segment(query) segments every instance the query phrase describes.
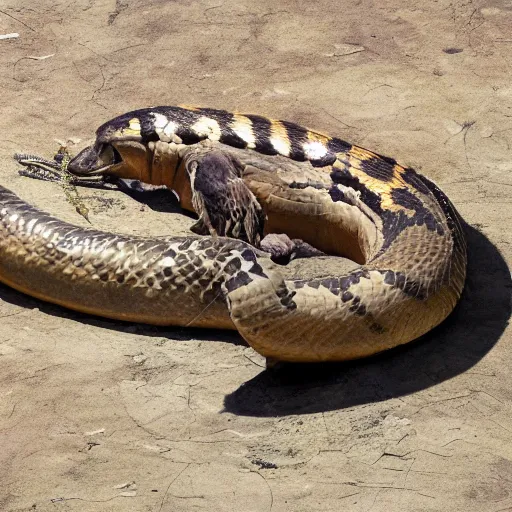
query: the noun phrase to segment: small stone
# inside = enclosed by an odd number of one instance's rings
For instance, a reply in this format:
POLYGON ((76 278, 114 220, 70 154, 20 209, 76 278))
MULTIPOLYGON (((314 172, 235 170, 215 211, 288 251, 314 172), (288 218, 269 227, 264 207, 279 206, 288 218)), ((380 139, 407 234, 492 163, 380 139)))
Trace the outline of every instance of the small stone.
POLYGON ((335 44, 335 50, 331 53, 325 54, 325 56, 332 57, 337 57, 349 55, 365 51, 364 46, 355 45, 349 44, 335 44))

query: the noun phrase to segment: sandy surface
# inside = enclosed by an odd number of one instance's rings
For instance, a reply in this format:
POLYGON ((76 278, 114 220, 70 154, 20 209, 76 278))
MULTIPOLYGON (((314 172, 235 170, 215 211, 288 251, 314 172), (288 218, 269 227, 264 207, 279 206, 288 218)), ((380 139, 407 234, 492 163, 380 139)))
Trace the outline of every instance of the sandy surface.
MULTIPOLYGON (((292 120, 335 134, 419 168, 443 187, 469 223, 470 265, 466 294, 453 317, 421 342, 359 364, 290 367, 273 374, 262 369, 262 360, 236 334, 120 324, 72 313, 0 287, 0 506, 1 511, 350 511, 512 511, 512 331, 507 326, 511 309, 512 141, 512 5, 510 0, 368 1, 299 1, 81 0, 4 0, 0 7, 0 34, 19 32, 19 39, 0 40, 1 115, 0 120, 0 180, 26 199, 71 222, 83 223, 57 186, 18 177, 12 152, 27 151, 49 156, 58 148, 54 139, 75 141, 82 148, 100 123, 128 109, 157 104, 187 103, 259 113, 292 120)), ((167 196, 156 196, 147 206, 121 193, 85 192, 94 227, 155 235, 185 231, 191 220, 171 213, 167 196)))

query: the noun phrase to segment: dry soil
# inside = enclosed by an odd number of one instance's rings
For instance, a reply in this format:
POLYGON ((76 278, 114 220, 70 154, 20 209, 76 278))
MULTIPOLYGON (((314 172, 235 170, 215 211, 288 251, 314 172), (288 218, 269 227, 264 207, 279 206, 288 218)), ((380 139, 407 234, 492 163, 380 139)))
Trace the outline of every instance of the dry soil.
MULTIPOLYGON (((447 322, 419 342, 366 361, 344 365, 294 366, 275 372, 264 371, 262 360, 234 333, 157 328, 106 321, 51 306, 0 286, 0 510, 5 511, 227 511, 247 512, 336 511, 512 511, 512 331, 507 327, 511 310, 512 212, 512 2, 508 0, 442 0, 426 2, 399 0, 321 1, 125 0, 1 0, 0 34, 19 32, 19 38, 0 40, 0 180, 27 200, 69 221, 85 225, 56 185, 19 177, 11 154, 23 150, 50 157, 63 140, 74 152, 90 141, 97 126, 119 113, 143 106, 184 103, 258 113, 303 123, 398 159, 423 171, 447 192, 469 224, 470 262, 466 292, 459 307, 447 322)), ((145 203, 118 192, 83 191, 95 228, 156 235, 186 233, 191 219, 170 212, 170 196, 157 192, 145 203)))

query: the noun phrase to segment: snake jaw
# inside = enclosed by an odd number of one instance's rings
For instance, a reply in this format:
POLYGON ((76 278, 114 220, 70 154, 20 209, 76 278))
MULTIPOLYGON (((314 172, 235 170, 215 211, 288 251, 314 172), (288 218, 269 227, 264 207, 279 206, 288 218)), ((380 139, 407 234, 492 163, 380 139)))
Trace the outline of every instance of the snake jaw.
POLYGON ((116 163, 113 148, 110 144, 95 144, 86 148, 76 155, 68 164, 68 171, 75 175, 82 176, 90 175, 107 174, 110 168, 116 163))
POLYGON ((96 142, 95 144, 84 149, 69 162, 68 171, 77 176, 89 176, 100 175, 121 177, 125 179, 134 179, 141 180, 147 172, 148 162, 147 151, 147 147, 137 141, 123 140, 106 143, 96 142))

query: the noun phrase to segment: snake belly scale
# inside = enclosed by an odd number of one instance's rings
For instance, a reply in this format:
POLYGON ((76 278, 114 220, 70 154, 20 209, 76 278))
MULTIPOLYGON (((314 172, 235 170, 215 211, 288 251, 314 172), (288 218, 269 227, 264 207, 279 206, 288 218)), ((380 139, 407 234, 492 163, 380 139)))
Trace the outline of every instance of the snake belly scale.
MULTIPOLYGON (((466 267, 466 244, 460 216, 443 192, 427 178, 389 158, 286 121, 196 107, 154 107, 125 113, 99 127, 94 144, 81 152, 69 163, 69 171, 79 176, 109 175, 169 186, 178 193, 182 207, 198 214, 197 236, 158 239, 112 234, 67 224, 32 207, 0 186, 0 281, 30 295, 80 311, 118 319, 165 325, 182 325, 236 329, 252 347, 266 357, 284 361, 317 361, 353 359, 368 356, 418 338, 443 321, 455 307, 464 286, 466 267), (345 256, 361 265, 347 273, 331 271, 319 277, 289 278, 264 250, 265 235, 281 233, 331 255, 345 256)), ((322 264, 317 257, 306 260, 317 266, 322 264)))

